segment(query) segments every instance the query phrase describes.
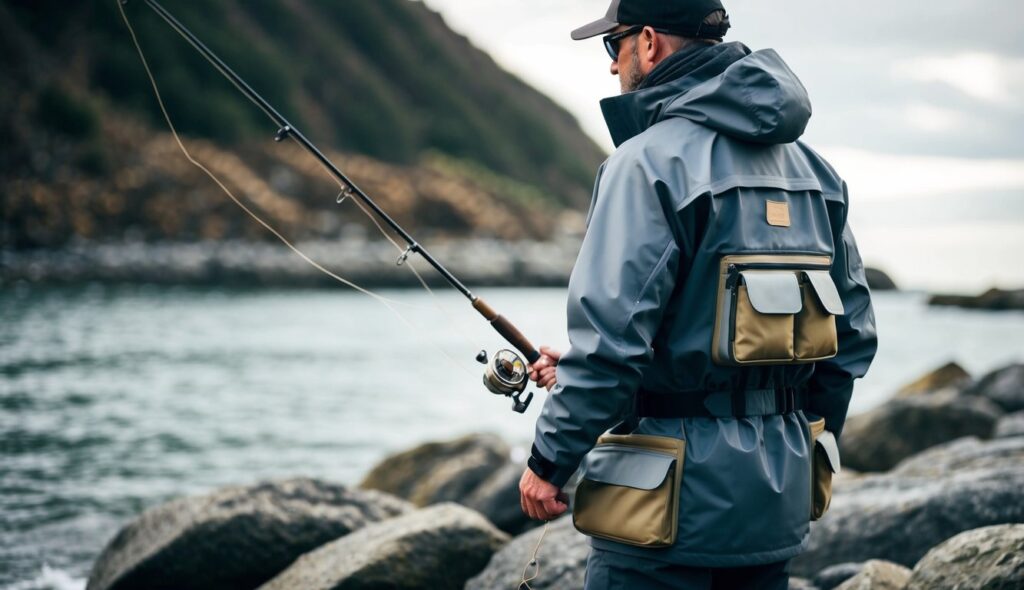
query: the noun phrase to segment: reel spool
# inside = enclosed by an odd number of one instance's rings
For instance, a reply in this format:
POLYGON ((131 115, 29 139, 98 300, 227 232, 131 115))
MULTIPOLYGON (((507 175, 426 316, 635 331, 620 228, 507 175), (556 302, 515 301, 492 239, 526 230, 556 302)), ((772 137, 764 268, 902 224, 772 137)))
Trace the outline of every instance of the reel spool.
POLYGON ((483 382, 486 388, 492 393, 512 398, 514 402, 513 410, 519 413, 524 413, 533 399, 533 392, 529 393, 524 401, 520 396, 525 390, 528 383, 527 367, 519 355, 512 351, 504 349, 497 352, 491 360, 487 360, 486 352, 482 351, 477 356, 478 361, 486 364, 483 382))

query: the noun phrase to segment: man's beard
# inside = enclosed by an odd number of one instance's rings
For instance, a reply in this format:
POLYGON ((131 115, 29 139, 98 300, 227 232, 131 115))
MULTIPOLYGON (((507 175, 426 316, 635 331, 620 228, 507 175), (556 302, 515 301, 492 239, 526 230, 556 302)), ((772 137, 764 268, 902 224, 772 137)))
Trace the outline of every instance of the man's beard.
POLYGON ((638 49, 638 43, 634 43, 631 55, 630 70, 628 78, 622 79, 621 88, 623 94, 637 90, 647 77, 641 70, 638 49))

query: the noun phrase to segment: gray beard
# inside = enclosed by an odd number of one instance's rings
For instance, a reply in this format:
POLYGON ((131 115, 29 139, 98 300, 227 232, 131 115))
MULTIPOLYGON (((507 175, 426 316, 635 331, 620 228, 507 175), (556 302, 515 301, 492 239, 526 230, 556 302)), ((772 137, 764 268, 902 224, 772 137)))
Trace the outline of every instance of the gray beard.
POLYGON ((638 89, 645 80, 647 76, 641 72, 640 63, 638 52, 638 43, 634 43, 631 54, 630 73, 629 77, 622 81, 622 93, 632 92, 638 89))

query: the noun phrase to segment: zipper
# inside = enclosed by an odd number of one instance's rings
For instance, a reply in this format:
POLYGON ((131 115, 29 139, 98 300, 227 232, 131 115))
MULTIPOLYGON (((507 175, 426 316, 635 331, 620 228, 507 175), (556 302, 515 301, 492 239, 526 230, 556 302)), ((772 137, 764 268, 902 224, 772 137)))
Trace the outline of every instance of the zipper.
POLYGON ((774 269, 785 270, 831 270, 831 264, 799 263, 773 262, 752 262, 750 263, 730 263, 727 268, 728 276, 726 284, 727 288, 734 289, 738 282, 739 278, 739 273, 743 270, 753 269, 758 270, 770 270, 774 269))

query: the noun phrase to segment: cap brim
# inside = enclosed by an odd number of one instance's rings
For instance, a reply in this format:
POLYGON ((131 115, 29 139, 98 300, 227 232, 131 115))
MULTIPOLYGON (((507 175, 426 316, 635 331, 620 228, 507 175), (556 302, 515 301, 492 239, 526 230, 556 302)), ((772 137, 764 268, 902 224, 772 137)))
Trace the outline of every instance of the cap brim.
POLYGON ((582 40, 606 33, 610 32, 618 26, 618 23, 612 21, 607 18, 602 18, 583 26, 571 32, 571 38, 574 40, 582 40))

